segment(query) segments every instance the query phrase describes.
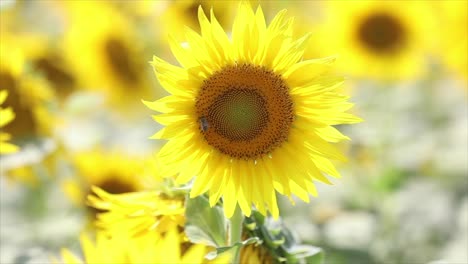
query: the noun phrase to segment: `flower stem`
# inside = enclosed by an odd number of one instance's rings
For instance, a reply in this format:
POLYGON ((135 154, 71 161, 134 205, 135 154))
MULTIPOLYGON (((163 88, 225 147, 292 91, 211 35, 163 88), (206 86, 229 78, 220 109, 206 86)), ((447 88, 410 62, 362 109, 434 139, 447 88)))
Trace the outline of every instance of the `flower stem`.
MULTIPOLYGON (((234 214, 230 220, 230 244, 232 245, 236 243, 241 241, 243 222, 243 217, 242 212, 239 207, 240 206, 236 206, 236 208, 234 214)), ((235 250, 233 261, 234 264, 239 264, 240 256, 240 247, 236 247, 235 250)))

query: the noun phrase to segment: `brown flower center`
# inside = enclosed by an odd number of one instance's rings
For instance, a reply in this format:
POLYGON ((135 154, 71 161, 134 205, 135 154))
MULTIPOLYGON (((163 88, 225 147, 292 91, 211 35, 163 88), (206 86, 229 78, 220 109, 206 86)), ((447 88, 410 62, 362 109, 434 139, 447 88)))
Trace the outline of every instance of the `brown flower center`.
POLYGON ((65 98, 72 93, 75 87, 76 81, 72 75, 65 69, 61 66, 60 59, 55 56, 53 57, 43 57, 36 59, 33 63, 37 70, 44 74, 45 78, 53 85, 58 94, 61 98, 65 98), (59 63, 55 62, 59 61, 59 63))
POLYGON ((110 177, 97 185, 99 187, 109 193, 114 194, 119 194, 138 191, 137 190, 134 185, 129 182, 125 182, 121 180, 117 179, 117 177, 110 177))
MULTIPOLYGON (((138 190, 134 185, 129 182, 126 182, 119 179, 115 176, 110 175, 108 178, 101 182, 97 184, 98 187, 107 192, 111 194, 121 194, 133 192, 139 191, 138 190)), ((89 212, 94 219, 97 219, 97 216, 99 213, 103 213, 107 211, 103 210, 94 207, 90 205, 86 205, 89 212)), ((92 194, 90 188, 88 191, 88 195, 92 194)), ((87 197, 84 198, 87 199, 87 197)))
POLYGON ((373 52, 378 54, 387 53, 393 53, 399 50, 403 46, 406 39, 406 30, 397 18, 385 13, 377 13, 371 15, 364 19, 358 29, 357 35, 359 40, 362 44, 373 52))
POLYGON ((139 81, 139 76, 136 70, 135 66, 132 62, 130 50, 127 48, 123 42, 114 38, 110 38, 105 42, 104 47, 106 57, 115 75, 122 79, 125 82, 129 84, 133 84, 139 81))
POLYGON ((289 90, 282 78, 271 71, 259 66, 245 64, 228 66, 215 73, 204 82, 196 99, 196 109, 199 119, 201 132, 209 144, 221 152, 234 158, 254 159, 263 155, 270 153, 283 142, 287 139, 294 116, 292 100, 289 95, 289 90))

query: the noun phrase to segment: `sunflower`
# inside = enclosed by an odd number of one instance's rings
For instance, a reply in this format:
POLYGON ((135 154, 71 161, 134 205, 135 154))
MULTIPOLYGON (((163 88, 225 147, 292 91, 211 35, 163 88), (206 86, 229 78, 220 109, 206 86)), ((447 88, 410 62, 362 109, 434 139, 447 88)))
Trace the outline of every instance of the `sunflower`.
MULTIPOLYGON (((158 244, 163 243, 167 246, 173 248, 179 247, 184 259, 188 257, 189 262, 183 262, 183 260, 177 260, 178 253, 173 255, 172 252, 178 252, 178 250, 174 251, 157 247, 153 247, 159 257, 157 259, 152 255, 141 255, 137 262, 129 261, 132 263, 229 263, 232 256, 229 252, 222 254, 210 261, 204 260, 204 256, 215 249, 211 247, 197 245, 190 242, 183 231, 185 227, 185 212, 184 201, 185 195, 176 192, 148 191, 143 191, 131 193, 119 194, 110 194, 96 187, 93 187, 94 194, 88 196, 88 201, 90 205, 105 212, 100 213, 96 223, 99 228, 98 232, 109 237, 127 238, 131 241, 141 239, 147 241, 156 234, 163 237, 172 237, 172 241, 176 240, 174 230, 178 230, 177 243, 170 245, 165 243, 174 243, 168 241, 162 242, 159 240, 158 244), (189 256, 193 248, 197 248, 197 252, 203 255, 195 261, 189 256), (165 254, 170 254, 167 256, 161 256, 165 254)), ((148 246, 145 241, 140 248, 144 249, 148 246)))
POLYGON ((21 36, 16 42, 21 46, 25 53, 25 59, 33 71, 44 78, 49 84, 49 85, 54 91, 58 99, 62 101, 78 89, 76 77, 75 79, 69 66, 65 60, 61 51, 61 48, 53 43, 48 39, 40 35, 28 35, 26 36, 21 36))
MULTIPOLYGON (((6 108, 2 108, 1 106, 5 101, 9 93, 5 90, 1 90, 3 91, 0 91, 0 128, 4 127, 4 126, 12 121, 15 117, 15 115, 13 111, 10 107, 6 108)), ((19 151, 17 146, 7 142, 11 137, 11 135, 0 131, 0 153, 11 153, 19 151)))
MULTIPOLYGON (((64 42, 65 57, 72 67, 82 87, 102 92, 108 97, 111 104, 121 106, 135 106, 139 98, 151 96, 153 92, 147 82, 150 74, 145 67, 146 62, 139 59, 144 56, 143 43, 133 41, 138 38, 132 23, 126 17, 119 13, 110 4, 103 2, 69 1, 64 4, 70 16, 70 22, 64 42)), ((128 112, 129 108, 123 108, 128 112)))
POLYGON ((83 235, 80 239, 84 257, 84 261, 66 249, 62 249, 62 263, 68 264, 85 263, 115 264, 116 263, 204 263, 204 257, 207 248, 203 245, 191 245, 183 250, 186 246, 182 238, 182 236, 176 228, 172 228, 166 234, 162 235, 156 232, 152 232, 148 233, 144 236, 134 237, 128 237, 117 235, 112 236, 102 233, 97 234, 95 244, 87 236, 83 235))
MULTIPOLYGON (((468 4, 464 1, 441 1, 434 3, 434 5, 440 13, 440 24, 443 25, 442 37, 440 38, 441 46, 438 50, 445 64, 448 68, 468 80, 468 53, 467 49, 468 45, 468 4)), ((465 83, 465 88, 468 89, 468 87, 465 83)))
POLYGON ((14 37, 7 32, 2 31, 2 41, 0 44, 0 87, 7 90, 8 96, 5 101, 5 104, 11 106, 15 111, 16 118, 4 127, 4 131, 14 136, 15 140, 22 141, 27 139, 50 136, 51 131, 51 125, 53 121, 52 113, 48 106, 55 100, 55 95, 47 83, 39 76, 29 71, 26 65, 24 52, 18 46, 14 41, 14 37))
POLYGON ((144 162, 142 159, 128 155, 123 154, 122 152, 112 151, 94 150, 75 154, 73 161, 77 173, 76 177, 67 180, 63 183, 64 189, 69 198, 78 205, 84 205, 86 202, 86 196, 92 192, 91 187, 96 186, 112 194, 116 194, 139 191, 145 189, 144 162))
MULTIPOLYGON (((47 34, 40 32, 31 31, 30 23, 26 22, 32 18, 24 18, 27 7, 22 3, 15 3, 15 5, 2 11, 2 15, 0 21, 0 29, 3 35, 2 38, 6 37, 8 44, 8 49, 14 48, 20 51, 22 58, 22 67, 31 74, 35 74, 46 79, 54 92, 62 99, 68 95, 76 88, 76 82, 69 69, 69 65, 65 64, 61 48, 57 41, 47 34)), ((56 2, 43 2, 38 7, 39 9, 54 13, 56 2)))
POLYGON ((162 233, 174 226, 182 227, 185 222, 184 213, 185 213, 183 197, 169 197, 159 192, 155 191, 151 192, 147 191, 119 194, 111 194, 98 188, 94 187, 94 195, 88 195, 88 203, 102 212, 98 215, 96 225, 100 228, 110 233, 122 232, 124 231, 133 236, 145 235, 146 233, 155 231, 162 233))
POLYGON ((182 67, 172 65, 155 56, 152 63, 159 82, 171 95, 153 102, 145 102, 148 107, 162 113, 154 116, 154 120, 166 126, 152 137, 169 140, 157 154, 164 166, 162 174, 177 175, 177 183, 186 183, 196 175, 189 197, 195 197, 208 191, 210 203, 213 207, 222 196, 225 216, 232 217, 237 204, 248 217, 252 203, 264 215, 268 209, 275 218, 279 216, 275 191, 290 197, 294 194, 309 202, 309 194, 317 195, 313 180, 330 183, 322 172, 338 177, 338 173, 329 159, 346 160, 330 143, 348 139, 331 125, 360 122, 359 118, 344 112, 354 105, 347 102, 348 97, 338 93, 342 78, 326 75, 333 58, 301 60, 309 35, 296 40, 291 38, 293 20, 285 18, 286 10, 279 12, 267 27, 261 7, 254 12, 248 3, 242 2, 239 6, 232 30, 232 39, 228 38, 211 10, 210 21, 199 6, 198 13, 201 35, 188 28, 186 29, 187 43, 183 45, 171 38, 170 47, 182 67))
POLYGON ((433 46, 433 39, 427 33, 434 29, 431 11, 427 3, 419 1, 410 1, 402 6, 400 1, 330 1, 324 3, 324 15, 325 19, 319 27, 319 34, 317 46, 321 46, 322 52, 327 53, 331 51, 339 54, 341 63, 337 63, 341 71, 360 77, 373 78, 384 80, 394 80, 414 78, 424 74, 427 69, 424 65, 428 65, 425 55, 433 46))

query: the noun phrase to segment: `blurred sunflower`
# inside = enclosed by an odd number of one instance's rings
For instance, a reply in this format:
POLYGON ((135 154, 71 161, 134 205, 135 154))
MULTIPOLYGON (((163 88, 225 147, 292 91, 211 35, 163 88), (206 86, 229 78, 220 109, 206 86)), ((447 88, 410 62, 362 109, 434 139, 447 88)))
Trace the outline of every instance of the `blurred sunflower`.
POLYGON ((8 96, 5 101, 5 104, 12 107, 15 111, 16 118, 3 128, 4 131, 14 136, 16 141, 23 141, 27 139, 49 136, 51 132, 51 127, 53 122, 53 117, 48 107, 54 101, 55 97, 53 92, 45 81, 39 76, 32 73, 26 68, 24 53, 15 43, 13 37, 5 32, 2 32, 2 41, 0 44, 0 87, 7 90, 8 96))
POLYGON ((46 38, 44 36, 34 35, 30 35, 17 39, 17 43, 22 46, 25 53, 25 58, 34 72, 36 72, 48 81, 50 87, 54 90, 55 94, 60 101, 64 100, 71 94, 78 89, 76 78, 73 75, 70 67, 64 59, 60 47, 57 47, 46 38))
MULTIPOLYGON (((443 36, 438 40, 441 41, 441 46, 438 50, 444 62, 448 67, 450 69, 466 79, 468 78, 468 3, 465 1, 436 1, 434 4, 441 16, 440 25, 443 25, 441 34, 443 36)), ((468 84, 464 87, 468 89, 468 84)))
POLYGON ((174 226, 183 226, 185 222, 184 214, 185 212, 183 197, 171 197, 156 191, 151 192, 147 191, 142 191, 133 193, 117 194, 111 194, 98 188, 94 187, 94 195, 89 195, 88 200, 89 204, 103 213, 98 214, 96 225, 111 234, 124 231, 133 236, 140 236, 155 231, 159 233, 165 232, 174 226))
POLYGON ((239 5, 237 16, 234 22, 231 41, 227 36, 211 10, 210 21, 199 6, 198 13, 201 30, 201 35, 186 27, 187 45, 182 45, 172 38, 170 42, 171 49, 182 67, 172 65, 155 56, 152 63, 157 77, 162 86, 172 94, 154 102, 145 102, 149 108, 163 113, 153 117, 156 121, 166 126, 152 137, 169 140, 157 155, 165 166, 162 175, 177 175, 177 183, 186 183, 196 175, 190 197, 198 196, 208 191, 211 206, 215 205, 222 195, 225 215, 231 218, 238 203, 245 215, 250 215, 252 202, 263 215, 268 209, 275 218, 279 215, 276 199, 275 190, 290 197, 294 194, 309 202, 309 194, 317 195, 313 180, 330 183, 322 172, 338 177, 338 173, 329 159, 345 160, 344 156, 329 143, 349 139, 331 126, 346 123, 356 123, 362 120, 346 112, 353 104, 347 102, 348 98, 338 92, 343 78, 325 75, 333 59, 301 60, 309 34, 297 40, 291 39, 293 20, 285 18, 286 9, 278 13, 267 28, 260 6, 255 13, 248 4, 244 2, 239 5))
MULTIPOLYGON (((85 204, 87 195, 91 193, 91 187, 96 186, 112 194, 116 194, 139 191, 144 189, 145 185, 143 171, 144 161, 138 158, 129 156, 119 152, 106 152, 99 149, 94 151, 84 152, 76 154, 73 158, 73 162, 76 168, 77 177, 66 180, 63 185, 66 193, 72 201, 81 206, 85 204)), ((94 209, 90 208, 95 213, 94 209)))
POLYGON ((421 1, 410 1, 403 6, 400 1, 329 1, 325 3, 324 12, 325 20, 319 27, 318 44, 324 53, 332 52, 340 54, 340 62, 337 66, 344 72, 360 77, 375 78, 383 80, 389 80, 415 78, 424 73, 427 64, 425 54, 433 47, 432 38, 427 33, 433 30, 432 14, 428 4, 421 1))
MULTIPOLYGON (((5 90, 1 90, 3 91, 0 91, 0 128, 4 127, 4 126, 12 121, 15 117, 15 115, 11 107, 6 108, 2 108, 1 106, 5 101, 9 93, 5 90)), ((8 142, 7 142, 11 137, 11 135, 0 131, 0 153, 12 153, 18 151, 19 148, 15 145, 8 142)))
MULTIPOLYGON (((46 80, 59 99, 63 99, 71 93, 76 87, 76 81, 70 71, 69 67, 63 59, 62 49, 51 35, 50 32, 36 31, 41 25, 36 25, 33 29, 28 21, 30 18, 24 15, 22 10, 26 8, 23 3, 15 2, 13 6, 1 10, 2 14, 0 21, 0 29, 7 39, 10 45, 21 51, 23 68, 27 69, 28 73, 39 75, 38 78, 42 77, 46 80)), ((47 10, 52 17, 54 14, 54 8, 58 2, 41 2, 37 7, 40 11, 47 10)))
POLYGON ((85 235, 80 238, 84 259, 82 260, 66 249, 62 249, 62 259, 64 264, 89 263, 111 264, 120 263, 207 263, 204 259, 206 252, 206 247, 203 245, 193 245, 187 246, 182 238, 183 236, 176 228, 172 228, 163 235, 156 232, 148 232, 145 236, 133 237, 128 237, 117 235, 112 236, 102 233, 98 233, 96 239, 96 243, 91 242, 85 235))
MULTIPOLYGON (((106 2, 68 1, 65 5, 70 15, 70 22, 64 42, 65 55, 76 74, 81 86, 88 89, 96 89, 108 96, 111 103, 119 106, 134 105, 141 98, 149 97, 152 93, 148 80, 147 62, 142 60, 143 43, 134 41, 138 38, 129 20, 106 2)), ((124 108, 126 113, 130 108, 124 108)))

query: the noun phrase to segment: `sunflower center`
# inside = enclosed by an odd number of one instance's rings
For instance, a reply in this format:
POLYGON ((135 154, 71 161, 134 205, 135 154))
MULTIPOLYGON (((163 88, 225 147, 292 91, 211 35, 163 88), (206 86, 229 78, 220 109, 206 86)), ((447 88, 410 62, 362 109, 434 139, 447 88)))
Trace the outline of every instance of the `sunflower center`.
POLYGON ((215 129, 218 134, 235 141, 248 140, 252 139, 260 133, 265 127, 268 121, 268 112, 266 108, 266 103, 263 97, 255 90, 238 88, 230 90, 225 93, 218 96, 208 110, 208 116, 210 119, 213 129, 215 129))
MULTIPOLYGON (((127 183, 117 179, 113 176, 110 176, 109 178, 98 184, 97 185, 98 187, 111 194, 121 194, 126 193, 133 192, 137 191, 137 189, 129 183, 127 183)), ((89 212, 96 219, 98 219, 97 214, 107 212, 104 210, 102 210, 89 205, 88 204, 87 208, 89 212)), ((91 190, 89 190, 89 194, 91 194, 91 190)))
POLYGON ((388 14, 382 13, 374 14, 364 19, 358 30, 358 38, 366 47, 376 53, 391 53, 396 51, 404 44, 406 33, 404 28, 396 18, 388 14))
POLYGON ((53 84, 56 89, 57 93, 63 98, 64 98, 71 94, 76 81, 73 76, 62 67, 53 61, 59 61, 59 58, 55 57, 47 58, 48 57, 37 58, 33 63, 37 70, 43 73, 47 79, 49 81, 53 84))
POLYGON ((116 177, 111 177, 98 184, 99 187, 109 193, 114 194, 120 194, 125 193, 132 192, 136 191, 135 187, 131 184, 127 182, 124 182, 120 180, 116 179, 116 177))
POLYGON ((110 65, 115 74, 121 78, 124 81, 128 83, 134 83, 138 81, 138 74, 135 67, 131 62, 131 56, 130 52, 126 46, 119 39, 109 38, 104 45, 105 54, 110 65))
POLYGON ((196 99, 196 109, 199 119, 201 132, 208 143, 223 153, 235 158, 254 159, 271 152, 287 139, 294 115, 292 99, 290 98, 288 88, 280 76, 271 71, 259 66, 245 64, 228 66, 215 73, 204 82, 196 99))

